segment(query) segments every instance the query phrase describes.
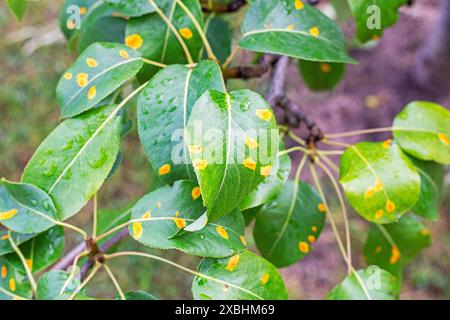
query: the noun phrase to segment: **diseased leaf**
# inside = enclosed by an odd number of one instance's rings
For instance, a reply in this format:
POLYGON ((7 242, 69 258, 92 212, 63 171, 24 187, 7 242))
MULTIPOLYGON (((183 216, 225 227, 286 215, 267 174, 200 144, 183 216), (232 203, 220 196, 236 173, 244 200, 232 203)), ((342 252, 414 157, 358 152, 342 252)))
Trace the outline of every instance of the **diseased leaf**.
POLYGON ((199 266, 198 271, 203 276, 198 276, 193 280, 192 290, 195 300, 287 300, 287 292, 282 279, 278 271, 274 266, 264 259, 249 251, 244 252, 226 259, 203 259, 199 266))
POLYGON ((38 233, 46 230, 55 225, 55 221, 59 219, 53 202, 49 195, 42 190, 30 184, 13 183, 3 179, 0 182, 0 223, 15 232, 27 234, 38 233))
POLYGON ((394 300, 398 299, 399 293, 399 288, 395 279, 390 273, 376 266, 371 266, 366 269, 355 271, 350 275, 345 278, 343 282, 336 286, 327 296, 327 300, 394 300))
POLYGON ((6 3, 10 9, 14 14, 19 21, 21 21, 23 18, 27 5, 27 0, 6 0, 6 3))
POLYGON ((371 226, 367 240, 364 247, 364 255, 368 264, 372 265, 376 265, 388 271, 393 275, 401 282, 402 274, 404 267, 410 262, 425 248, 431 244, 430 230, 423 225, 417 218, 410 214, 403 217, 399 222, 391 224, 384 225, 381 229, 375 225, 371 226))
POLYGON ((318 91, 332 90, 341 80, 344 75, 345 71, 345 65, 341 63, 324 63, 308 61, 303 60, 299 62, 299 68, 305 82, 309 88, 313 90, 318 91))
POLYGON ((312 249, 312 245, 318 238, 324 226, 325 218, 325 212, 320 211, 321 205, 320 198, 316 191, 309 185, 300 181, 297 191, 293 180, 289 180, 275 199, 263 206, 257 216, 254 231, 254 236, 256 244, 263 257, 271 262, 278 267, 286 267, 304 258, 312 249))
POLYGON ((400 146, 404 151, 421 160, 432 160, 444 164, 450 164, 450 111, 440 105, 429 102, 416 101, 408 104, 402 112, 398 114, 393 123, 393 133, 400 146))
POLYGON ((89 10, 97 0, 65 0, 60 12, 59 20, 60 28, 65 35, 66 39, 70 39, 81 27, 86 16, 89 10))
POLYGON ((127 0, 104 0, 106 4, 118 12, 126 16, 135 17, 144 15, 155 11, 155 8, 150 4, 148 0, 135 0, 131 1, 127 0))
POLYGON ((336 23, 318 10, 305 2, 307 1, 267 0, 265 1, 257 1, 251 6, 246 15, 242 28, 243 38, 238 42, 241 48, 256 52, 280 54, 300 59, 314 61, 348 63, 354 63, 354 60, 347 55, 343 35, 336 23))
POLYGON ((406 4, 408 0, 348 0, 349 5, 355 20, 356 36, 362 42, 366 42, 372 40, 378 40, 387 28, 395 24, 398 19, 398 11, 401 6, 406 4))
POLYGON ((439 202, 442 191, 444 181, 445 169, 443 165, 430 161, 422 161, 411 157, 410 159, 416 167, 420 175, 421 183, 421 189, 419 199, 416 204, 411 210, 414 213, 422 217, 435 221, 439 219, 439 202))
POLYGON ((168 183, 172 183, 178 180, 186 179, 195 180, 195 175, 186 146, 184 135, 193 106, 200 96, 208 89, 224 90, 224 85, 220 67, 213 61, 202 61, 196 67, 191 69, 182 65, 172 65, 162 70, 153 78, 142 92, 138 101, 138 123, 140 140, 152 165, 157 171, 162 180, 168 183))
POLYGON ((32 295, 31 288, 26 275, 21 273, 11 266, 4 258, 5 257, 0 257, 0 300, 15 300, 16 296, 27 299, 31 298, 32 295))
POLYGON ((113 115, 114 105, 96 109, 72 119, 67 120, 56 128, 39 147, 25 169, 22 179, 24 183, 31 183, 38 186, 49 193, 55 203, 60 220, 64 220, 74 215, 86 204, 102 185, 111 170, 119 151, 120 137, 120 117, 113 115))
POLYGON ((67 70, 60 80, 56 91, 58 103, 60 104, 62 117, 66 118, 75 116, 94 107, 95 106, 138 72, 142 66, 142 60, 138 54, 133 50, 121 44, 103 43, 97 43, 92 45, 84 51, 74 64, 67 70))
POLYGON ((228 216, 214 223, 209 224, 199 232, 185 233, 175 236, 182 229, 202 216, 206 210, 203 205, 199 187, 197 183, 185 180, 176 182, 173 187, 163 187, 143 197, 134 207, 132 211, 132 221, 136 221, 130 227, 130 233, 133 238, 147 246, 159 249, 177 249, 188 254, 206 257, 220 258, 229 256, 245 249, 244 226, 242 214, 237 210, 228 216))
MULTIPOLYGON (((9 239, 8 230, 0 230, 0 256, 3 256, 14 251, 10 243, 9 239)), ((11 232, 11 236, 14 242, 18 245, 19 245, 31 239, 37 235, 35 234, 24 234, 13 232, 11 232)))
POLYGON ((388 141, 376 143, 363 142, 349 147, 341 157, 340 180, 348 200, 354 209, 362 216, 369 221, 377 223, 389 223, 396 222, 405 213, 413 207, 419 198, 420 190, 420 177, 416 169, 407 157, 396 144, 388 141))
MULTIPOLYGON (((57 270, 53 270, 46 273, 41 276, 38 281, 37 286, 37 299, 42 300, 67 300, 70 296, 80 285, 80 281, 75 277, 70 278, 70 274, 64 271, 57 270)), ((83 289, 78 296, 85 294, 83 289)))
MULTIPOLYGON (((142 17, 130 19, 127 25, 125 42, 132 48, 136 49, 142 56, 148 59, 169 65, 174 64, 184 64, 188 63, 187 56, 174 32, 164 20, 156 13, 152 13, 142 17)), ((199 57, 203 44, 195 26, 192 21, 182 8, 178 5, 175 0, 167 0, 162 3, 157 1, 157 4, 173 26, 178 32, 186 46, 194 62, 196 62, 199 57)), ((203 29, 203 15, 198 0, 183 0, 183 2, 188 8, 194 16, 203 29)), ((138 77, 141 82, 148 80, 159 70, 156 66, 145 65, 138 77)))
POLYGON ((108 209, 103 209, 98 211, 97 233, 98 235, 102 234, 112 229, 129 221, 131 217, 131 208, 125 208, 120 210, 108 209))
POLYGON ((275 118, 269 105, 261 96, 249 90, 243 90, 225 93, 209 90, 198 100, 193 109, 188 123, 187 136, 188 148, 202 192, 204 202, 207 208, 208 221, 215 221, 240 205, 245 198, 261 183, 272 174, 272 170, 279 148, 279 139, 278 130, 275 118))
MULTIPOLYGON (((64 231, 62 227, 56 226, 38 235, 32 239, 19 246, 19 248, 26 260, 29 269, 34 273, 38 272, 54 264, 62 256, 64 249, 64 231)), ((25 274, 25 269, 21 260, 17 254, 12 253, 5 256, 5 259, 16 269, 25 274)))

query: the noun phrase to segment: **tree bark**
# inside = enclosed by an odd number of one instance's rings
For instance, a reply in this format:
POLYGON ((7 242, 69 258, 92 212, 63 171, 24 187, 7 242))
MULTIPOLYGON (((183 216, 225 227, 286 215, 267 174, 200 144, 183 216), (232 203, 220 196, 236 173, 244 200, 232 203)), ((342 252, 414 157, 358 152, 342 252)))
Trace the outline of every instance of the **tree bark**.
POLYGON ((450 84, 450 0, 443 0, 439 13, 438 19, 436 24, 427 37, 419 53, 417 61, 413 71, 414 80, 420 87, 432 91, 436 91, 443 86, 443 84, 450 84))

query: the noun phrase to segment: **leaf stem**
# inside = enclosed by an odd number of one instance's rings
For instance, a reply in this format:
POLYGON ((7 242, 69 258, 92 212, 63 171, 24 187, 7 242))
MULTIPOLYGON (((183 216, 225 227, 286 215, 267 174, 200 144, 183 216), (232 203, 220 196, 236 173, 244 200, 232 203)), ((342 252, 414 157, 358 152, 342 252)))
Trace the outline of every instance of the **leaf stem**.
POLYGON ((305 148, 298 146, 285 150, 281 151, 280 151, 277 156, 280 157, 293 152, 300 151, 306 154, 310 154, 311 152, 311 151, 305 148))
POLYGON ((167 66, 168 65, 158 62, 148 59, 145 58, 141 58, 143 62, 148 64, 151 65, 162 68, 166 68, 167 66))
POLYGON ((335 173, 339 174, 339 169, 338 167, 330 158, 323 154, 319 153, 318 154, 319 158, 327 163, 330 168, 332 168, 332 169, 335 173))
POLYGON ((339 133, 325 134, 325 138, 342 138, 355 136, 365 134, 370 134, 388 132, 393 131, 394 127, 383 127, 385 128, 380 128, 370 129, 351 131, 349 132, 339 133))
POLYGON ((27 277, 28 277, 33 294, 36 298, 37 287, 36 282, 29 267, 25 257, 24 256, 20 249, 16 244, 12 238, 12 235, 10 230, 8 233, 8 238, 12 248, 19 257, 25 269, 27 277))
POLYGON ((93 224, 92 237, 95 241, 97 233, 98 217, 98 201, 97 192, 94 196, 93 201, 93 224))
POLYGON ((1 287, 0 288, 0 292, 1 292, 6 295, 14 299, 21 300, 30 300, 27 298, 25 298, 15 294, 1 287))
POLYGON ((115 287, 121 299, 122 300, 126 300, 124 293, 117 280, 110 268, 106 265, 108 264, 102 264, 103 267, 109 276, 115 287))
POLYGON ((239 48, 237 44, 235 44, 230 55, 229 55, 225 61, 222 66, 222 69, 227 69, 233 60, 240 48, 239 48))
POLYGON ((188 16, 190 18, 198 32, 201 38, 209 59, 214 61, 219 62, 218 58, 216 57, 206 36, 202 28, 197 20, 190 10, 183 2, 179 0, 175 0, 179 6, 183 9, 188 16))
POLYGON ((288 136, 293 140, 303 146, 306 146, 306 141, 300 138, 300 137, 290 130, 288 132, 288 136))
POLYGON ((102 265, 98 263, 97 263, 92 271, 87 277, 77 288, 69 297, 67 300, 73 300, 86 285, 90 282, 101 267, 102 265))
POLYGON ((70 282, 74 279, 76 272, 77 265, 79 260, 80 259, 85 256, 89 253, 87 250, 83 250, 85 251, 80 252, 74 259, 72 266, 69 277, 66 280, 64 284, 61 289, 60 294, 61 295, 63 294, 70 282))

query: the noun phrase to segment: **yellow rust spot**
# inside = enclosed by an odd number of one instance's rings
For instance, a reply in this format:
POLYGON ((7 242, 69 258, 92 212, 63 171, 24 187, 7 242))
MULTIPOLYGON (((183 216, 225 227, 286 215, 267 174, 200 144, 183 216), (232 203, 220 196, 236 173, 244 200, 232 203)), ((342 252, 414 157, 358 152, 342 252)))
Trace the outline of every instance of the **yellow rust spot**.
POLYGON ((258 147, 258 143, 254 138, 247 136, 245 140, 245 144, 247 145, 249 149, 256 149, 258 147))
POLYGON ((226 270, 230 272, 231 272, 235 269, 238 264, 240 259, 239 255, 235 255, 230 258, 226 267, 226 270))
POLYGON ((310 243, 314 243, 316 241, 316 237, 314 235, 310 235, 308 236, 308 240, 310 243))
POLYGON ((138 34, 133 34, 128 36, 127 36, 125 40, 125 44, 129 47, 133 49, 138 49, 142 47, 143 42, 143 38, 138 34))
POLYGON ((261 281, 262 285, 266 285, 268 283, 269 279, 270 278, 268 274, 263 274, 261 278, 261 281))
POLYGON ((157 208, 162 208, 162 203, 158 201, 157 204, 157 208))
POLYGON ((270 165, 265 166, 261 167, 261 175, 265 177, 269 177, 270 176, 272 171, 272 166, 270 165))
POLYGON ((2 236, 1 235, 0 240, 8 240, 9 239, 9 235, 7 234, 6 234, 2 236))
POLYGON ((17 214, 18 210, 17 209, 13 209, 8 211, 2 212, 0 212, 0 221, 3 220, 8 220, 12 218, 17 214))
POLYGON ((375 34, 376 35, 372 35, 372 39, 373 41, 377 41, 380 40, 381 37, 380 36, 375 34))
POLYGON ((229 237, 228 233, 225 228, 224 228, 221 226, 217 226, 216 229, 217 233, 223 238, 227 240, 229 239, 229 237))
POLYGON ((16 284, 15 279, 11 278, 9 281, 9 287, 12 292, 15 292, 16 290, 16 284))
POLYGON ((310 250, 309 245, 307 242, 299 242, 298 247, 299 251, 305 254, 307 254, 309 251, 310 250))
POLYGON ((421 234, 424 236, 426 236, 430 235, 430 230, 425 228, 426 229, 422 229, 421 232, 421 234))
POLYGON ((159 168, 159 175, 166 175, 170 173, 171 169, 171 165, 169 164, 165 164, 159 168))
POLYGON ((201 191, 200 187, 196 187, 192 189, 191 195, 193 199, 193 200, 197 200, 201 195, 201 191))
POLYGON ((87 85, 89 76, 85 73, 81 73, 77 74, 77 83, 79 87, 83 87, 87 85))
POLYGON ((127 51, 123 50, 120 50, 119 53, 120 56, 125 59, 129 59, 129 55, 127 51))
POLYGON ((438 136, 440 140, 443 144, 448 146, 450 145, 450 141, 448 136, 447 135, 443 133, 439 133, 438 136))
POLYGON ((31 272, 33 267, 33 263, 32 259, 26 259, 25 261, 27 265, 27 267, 28 267, 31 272))
POLYGON ((80 13, 81 15, 85 15, 87 12, 87 8, 83 6, 81 7, 80 8, 80 13))
POLYGON ((399 261, 401 254, 397 246, 393 246, 391 250, 391 254, 390 261, 391 264, 395 264, 399 261))
POLYGON ((375 182, 375 191, 379 192, 380 191, 383 189, 384 185, 380 179, 378 177, 375 182))
POLYGON ((188 148, 190 153, 201 153, 203 151, 203 147, 200 145, 190 145, 188 148))
POLYGON ((150 219, 151 217, 151 213, 152 212, 148 211, 142 215, 142 219, 150 219))
POLYGON ((189 28, 182 28, 181 30, 180 28, 180 33, 182 36, 184 38, 188 40, 192 38, 193 37, 193 33, 192 32, 189 28))
POLYGON ((141 222, 134 222, 132 225, 132 229, 133 237, 137 240, 138 240, 142 237, 143 231, 143 227, 141 222))
POLYGON ((295 26, 291 24, 287 26, 287 30, 291 31, 294 30, 295 26))
POLYGON ((89 89, 88 94, 88 99, 91 100, 95 98, 97 93, 96 86, 93 86, 89 89))
POLYGON ((175 219, 174 220, 174 221, 176 225, 179 228, 177 229, 182 229, 186 227, 186 220, 185 220, 181 218, 177 218, 175 219))
POLYGON ((207 160, 201 159, 196 159, 198 160, 194 160, 193 165, 195 169, 200 170, 204 170, 207 166, 207 160))
POLYGON ((327 63, 321 63, 320 66, 320 70, 324 73, 330 73, 331 71, 331 65, 327 63))
POLYGON ((314 226, 310 229, 314 232, 317 232, 318 230, 317 226, 314 226))
POLYGON ((241 243, 245 246, 247 246, 247 243, 245 237, 241 235, 240 238, 241 243))
POLYGON ((366 191, 364 195, 365 198, 369 198, 373 196, 374 195, 376 191, 374 187, 369 187, 366 191))
POLYGON ((384 211, 380 209, 381 210, 376 211, 375 216, 376 219, 381 219, 383 217, 384 213, 384 211))
POLYGON ((67 72, 67 73, 64 74, 64 78, 67 80, 71 80, 73 77, 72 73, 67 72))
POLYGON ((320 31, 318 27, 312 27, 309 31, 309 32, 312 36, 317 37, 320 35, 320 31))
POLYGON ((1 271, 1 276, 3 279, 7 277, 7 273, 8 273, 6 266, 2 266, 1 271))
POLYGON ((266 121, 270 121, 272 118, 273 117, 273 113, 268 109, 257 109, 256 112, 256 114, 261 120, 266 121))
POLYGON ((249 169, 254 171, 255 169, 256 171, 256 166, 257 166, 256 162, 252 159, 250 158, 246 158, 248 159, 245 159, 243 163, 245 167, 249 169))
POLYGON ((70 21, 67 21, 66 25, 67 29, 72 30, 74 30, 76 27, 76 23, 72 20, 68 20, 70 21))
POLYGON ((392 212, 394 211, 396 207, 394 202, 390 200, 387 200, 386 205, 386 209, 388 212, 392 212))
POLYGON ((180 216, 180 212, 178 211, 176 211, 175 214, 176 217, 179 217, 180 216))
POLYGON ((391 147, 392 143, 392 140, 390 139, 386 140, 383 142, 383 147, 387 149, 391 147))
POLYGON ((86 63, 90 68, 94 68, 98 66, 98 62, 94 59, 92 58, 88 58, 86 59, 86 63))
POLYGON ((321 212, 325 213, 327 210, 327 206, 325 204, 321 203, 318 205, 318 210, 321 212))
POLYGON ((304 4, 302 0, 295 0, 295 8, 296 10, 300 10, 304 8, 304 4))
POLYGON ((381 246, 377 246, 375 249, 376 254, 377 253, 380 253, 382 251, 382 247, 381 246))

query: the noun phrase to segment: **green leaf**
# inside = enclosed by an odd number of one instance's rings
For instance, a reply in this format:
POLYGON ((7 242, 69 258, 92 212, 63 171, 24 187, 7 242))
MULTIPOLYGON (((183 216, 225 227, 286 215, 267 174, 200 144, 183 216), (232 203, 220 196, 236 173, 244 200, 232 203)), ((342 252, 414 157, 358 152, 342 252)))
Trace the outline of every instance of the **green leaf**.
POLYGON ((278 271, 271 263, 249 251, 245 251, 228 259, 203 259, 200 264, 198 270, 200 274, 193 281, 192 290, 195 300, 202 300, 287 300, 287 292, 282 279, 278 271))
POLYGON ((398 19, 398 11, 401 6, 406 4, 408 0, 348 0, 349 5, 355 20, 355 25, 357 38, 362 42, 366 42, 372 40, 378 40, 383 34, 385 29, 395 24, 398 19))
POLYGON ((245 224, 247 226, 249 226, 257 216, 258 214, 261 210, 263 206, 261 204, 261 206, 248 209, 244 211, 242 211, 242 214, 244 218, 245 224))
POLYGON ((431 240, 430 231, 417 218, 412 215, 405 215, 399 222, 385 225, 381 228, 374 225, 371 226, 367 240, 364 247, 364 255, 368 264, 372 265, 376 265, 388 271, 399 280, 401 280, 403 268, 409 263, 425 248, 431 244, 431 240))
POLYGON ((23 18, 27 5, 27 0, 6 0, 6 3, 10 9, 14 14, 19 21, 21 21, 23 18))
POLYGON ((276 120, 268 103, 259 95, 249 90, 234 91, 230 93, 225 93, 209 90, 198 100, 193 109, 188 123, 187 136, 188 147, 202 192, 204 202, 208 209, 207 213, 209 221, 215 221, 240 205, 245 198, 261 183, 271 175, 273 165, 276 159, 279 147, 279 138, 276 120))
POLYGON ((90 9, 97 0, 65 0, 60 13, 59 20, 60 28, 65 35, 66 39, 70 39, 79 29, 83 24, 85 18, 90 9))
POLYGON ((242 215, 238 210, 213 224, 209 224, 200 231, 191 233, 183 233, 179 236, 173 237, 189 223, 193 222, 202 216, 206 209, 203 206, 199 186, 194 182, 185 180, 176 182, 172 187, 163 187, 143 197, 134 207, 132 213, 132 221, 136 221, 130 227, 130 234, 138 241, 149 247, 160 249, 177 249, 191 255, 218 258, 227 257, 245 249, 244 228, 244 223, 242 215))
POLYGON ((312 249, 312 245, 318 238, 324 226, 325 220, 325 213, 319 210, 321 202, 320 198, 316 191, 309 185, 300 181, 297 191, 293 180, 289 180, 279 194, 277 198, 265 205, 257 215, 254 231, 254 236, 256 244, 263 257, 271 262, 278 267, 286 267, 304 258, 312 249))
POLYGON ((300 59, 314 61, 349 63, 356 62, 347 55, 343 35, 336 23, 318 10, 303 1, 268 0, 266 1, 258 1, 252 4, 246 15, 242 28, 243 38, 238 42, 241 48, 256 52, 280 54, 300 59))
MULTIPOLYGON (((169 65, 174 64, 184 64, 188 63, 187 57, 174 33, 165 21, 156 13, 152 13, 142 17, 129 19, 126 30, 126 41, 131 47, 135 49, 144 57, 148 59, 169 65)), ((190 54, 194 61, 199 57, 203 46, 200 36, 192 21, 182 8, 176 4, 176 0, 168 0, 161 3, 157 3, 170 22, 179 33, 187 47, 190 54)), ((189 9, 203 29, 203 15, 198 0, 183 0, 183 2, 189 9)), ((149 65, 145 65, 138 78, 143 82, 151 78, 158 71, 157 67, 149 65)))
MULTIPOLYGON (((80 281, 75 277, 70 278, 70 274, 66 272, 58 270, 53 270, 55 271, 50 271, 44 274, 39 278, 37 286, 37 299, 42 300, 67 300, 70 296, 80 285, 80 281)), ((84 295, 84 290, 83 289, 79 295, 84 295)))
MULTIPOLYGON (((273 173, 258 186, 256 190, 255 190, 246 197, 240 205, 241 211, 247 210, 251 208, 257 207, 267 202, 276 196, 282 189, 288 179, 291 169, 291 161, 289 155, 286 154, 280 157, 276 157, 273 167, 273 173)), ((284 150, 284 143, 280 142, 280 150, 284 150)))
POLYGON ((351 146, 346 150, 341 158, 340 181, 345 191, 347 198, 354 209, 362 216, 369 221, 377 223, 389 223, 396 222, 404 213, 412 208, 418 200, 420 192, 420 177, 416 169, 407 157, 396 144, 389 141, 376 143, 364 142, 351 146))
MULTIPOLYGON (((62 227, 56 226, 38 235, 32 239, 19 246, 20 250, 24 256, 31 271, 35 273, 47 268, 56 262, 62 256, 64 249, 64 231, 62 227)), ((17 254, 12 253, 5 256, 5 259, 16 269, 25 274, 25 269, 21 260, 17 254)))
POLYGON ((75 116, 95 106, 138 72, 142 65, 142 60, 138 54, 133 50, 121 44, 103 43, 97 43, 90 46, 65 73, 60 80, 56 91, 58 102, 61 107, 62 117, 66 118, 75 116))
POLYGON ((14 300, 14 296, 10 295, 13 294, 23 298, 29 299, 32 295, 31 288, 26 275, 21 273, 10 265, 4 258, 5 257, 0 257, 0 300, 14 300))
POLYGON ((125 296, 126 300, 159 300, 154 296, 146 292, 140 291, 132 291, 125 293, 125 296))
POLYGON ((103 209, 98 211, 97 233, 98 235, 102 234, 112 229, 129 221, 131 216, 131 208, 124 209, 117 210, 111 209, 103 209))
POLYGON ((64 220, 76 214, 91 198, 99 189, 110 172, 119 151, 120 137, 120 117, 115 116, 113 112, 114 106, 101 107, 74 118, 67 120, 56 128, 39 147, 25 169, 22 180, 27 183, 31 183, 38 186, 49 193, 55 203, 60 220, 64 220))
POLYGON ((440 105, 429 102, 416 101, 408 104, 402 112, 398 114, 394 121, 393 128, 395 138, 404 151, 421 160, 432 160, 444 164, 450 164, 450 111, 440 105))
POLYGON ((324 91, 333 89, 341 80, 344 75, 345 71, 345 65, 341 63, 322 63, 303 60, 299 62, 299 68, 305 82, 310 89, 317 91, 324 91))
POLYGON ((116 11, 126 16, 132 17, 136 17, 144 15, 155 11, 155 8, 150 4, 148 0, 136 0, 132 1, 126 0, 104 0, 107 5, 108 5, 116 11))
POLYGON ((190 161, 184 138, 184 132, 193 107, 198 99, 207 89, 224 90, 224 85, 220 67, 213 61, 202 61, 195 68, 191 69, 181 65, 173 65, 159 71, 142 92, 138 101, 138 123, 140 140, 153 167, 157 169, 162 180, 168 183, 172 183, 178 180, 187 179, 195 180, 195 174, 190 161))
MULTIPOLYGON (((8 230, 0 230, 0 256, 3 256, 9 253, 14 252, 14 250, 11 245, 9 239, 8 230)), ((11 232, 11 236, 15 244, 19 245, 31 239, 37 235, 35 234, 24 234, 13 232, 11 232)))
POLYGON ((388 272, 375 266, 371 266, 366 269, 355 272, 345 278, 343 282, 336 286, 327 296, 327 300, 394 300, 398 299, 399 293, 399 289, 397 283, 392 275, 388 272))
POLYGON ((59 219, 53 202, 49 195, 42 190, 30 184, 14 183, 4 180, 0 180, 0 223, 15 232, 28 234, 33 233, 38 233, 48 229, 55 225, 55 221, 59 219))
MULTIPOLYGON (((205 33, 214 53, 221 63, 224 63, 231 53, 233 36, 232 30, 228 22, 212 14, 208 18, 205 23, 205 33)), ((207 54, 205 50, 201 50, 202 55, 199 58, 199 60, 203 59, 207 59, 207 54)))
POLYGON ((443 187, 445 170, 443 165, 430 161, 422 161, 411 157, 410 159, 416 167, 420 175, 421 181, 421 189, 419 199, 416 204, 411 210, 414 213, 424 218, 436 221, 439 219, 439 202, 443 187))

